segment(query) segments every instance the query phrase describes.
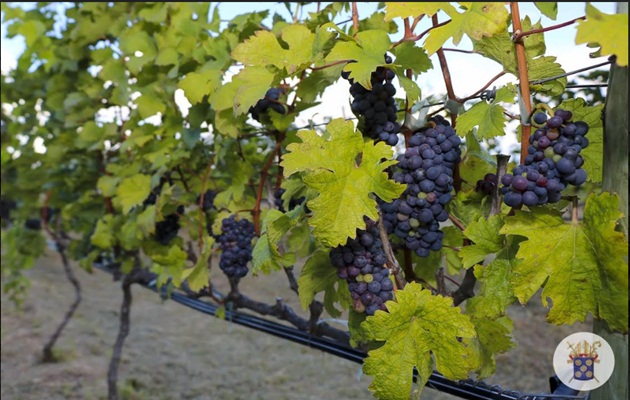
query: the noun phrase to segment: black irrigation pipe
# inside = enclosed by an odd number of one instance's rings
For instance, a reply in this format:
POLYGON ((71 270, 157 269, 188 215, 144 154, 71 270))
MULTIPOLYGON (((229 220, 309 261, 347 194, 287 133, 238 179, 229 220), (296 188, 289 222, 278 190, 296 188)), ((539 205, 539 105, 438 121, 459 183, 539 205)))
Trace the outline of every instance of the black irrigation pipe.
MULTIPOLYGON (((314 336, 309 333, 259 317, 236 311, 225 309, 225 319, 231 322, 322 351, 362 365, 367 354, 363 352, 337 343, 328 339, 314 336)), ((434 371, 429 378, 425 386, 429 388, 468 400, 583 400, 587 400, 588 396, 581 396, 561 394, 523 394, 512 390, 504 389, 497 385, 489 385, 482 382, 468 380, 456 382, 448 379, 434 371)), ((175 290, 169 294, 166 288, 158 289, 154 280, 146 284, 142 283, 138 284, 159 294, 165 299, 169 299, 198 311, 216 317, 219 309, 217 305, 192 298, 175 290)), ((111 273, 113 272, 101 264, 94 263, 95 268, 111 273)), ((414 382, 417 378, 417 371, 414 371, 414 382)), ((564 385, 558 389, 567 389, 564 385)))

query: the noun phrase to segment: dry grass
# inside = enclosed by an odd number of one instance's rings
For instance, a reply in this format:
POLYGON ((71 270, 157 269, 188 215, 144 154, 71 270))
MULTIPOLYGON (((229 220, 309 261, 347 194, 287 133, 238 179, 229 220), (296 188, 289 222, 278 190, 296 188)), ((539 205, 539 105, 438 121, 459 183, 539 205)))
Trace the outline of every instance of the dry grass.
MULTIPOLYGON (((360 369, 358 365, 321 352, 196 312, 173 302, 162 302, 157 294, 134 286, 130 336, 126 341, 119 373, 119 384, 123 398, 128 400, 205 399, 290 400, 315 399, 370 399, 368 376, 357 379, 360 369)), ((33 284, 22 311, 17 311, 6 298, 2 297, 1 332, 1 399, 6 400, 106 399, 106 369, 118 328, 118 316, 121 298, 120 286, 103 272, 76 272, 83 288, 84 300, 58 342, 57 353, 63 358, 55 364, 41 364, 39 358, 43 345, 62 318, 74 295, 70 283, 65 280, 57 254, 51 253, 28 272, 33 284)), ((551 362, 556 344, 570 333, 590 329, 590 323, 562 327, 548 326, 544 321, 545 310, 536 298, 527 307, 513 306, 508 312, 514 320, 518 347, 509 354, 498 358, 498 373, 487 382, 527 392, 540 392, 548 390, 547 378, 554 373, 551 362)), ((299 303, 281 274, 245 279, 242 283, 243 292, 259 300, 271 302, 279 295, 292 307, 299 309, 299 303)), ((451 397, 426 389, 423 399, 447 399, 451 397)), ((225 281, 217 274, 216 282, 225 281)))

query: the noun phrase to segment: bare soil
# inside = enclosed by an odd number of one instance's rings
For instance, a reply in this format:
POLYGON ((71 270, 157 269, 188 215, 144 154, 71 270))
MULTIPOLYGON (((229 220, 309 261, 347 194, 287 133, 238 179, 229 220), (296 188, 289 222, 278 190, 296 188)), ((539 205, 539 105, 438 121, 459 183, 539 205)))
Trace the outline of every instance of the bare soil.
MULTIPOLYGON (((121 397, 128 400, 204 399, 215 400, 242 400, 371 399, 369 376, 361 376, 359 365, 313 349, 200 313, 171 301, 164 301, 155 293, 142 287, 133 287, 133 302, 131 310, 131 331, 125 343, 119 374, 121 397)), ((113 282, 111 276, 101 270, 89 273, 74 267, 83 290, 83 301, 57 343, 56 352, 61 358, 57 363, 45 364, 40 362, 42 348, 59 323, 74 298, 73 288, 65 278, 59 256, 50 251, 27 273, 33 283, 27 299, 20 311, 3 295, 1 310, 1 400, 107 399, 106 377, 109 360, 118 329, 121 295, 120 282, 113 282)), ((556 345, 566 336, 574 332, 590 330, 591 322, 560 327, 546 325, 545 313, 538 296, 526 306, 512 306, 508 312, 514 320, 517 349, 497 358, 497 374, 486 382, 529 393, 548 391, 548 378, 553 375, 552 358, 556 345)), ((242 282, 242 291, 255 299, 271 303, 278 295, 298 311, 300 307, 283 274, 249 277, 242 282)), ((431 390, 424 390, 423 399, 443 400, 454 398, 431 390)), ((218 274, 214 282, 222 281, 218 274)))

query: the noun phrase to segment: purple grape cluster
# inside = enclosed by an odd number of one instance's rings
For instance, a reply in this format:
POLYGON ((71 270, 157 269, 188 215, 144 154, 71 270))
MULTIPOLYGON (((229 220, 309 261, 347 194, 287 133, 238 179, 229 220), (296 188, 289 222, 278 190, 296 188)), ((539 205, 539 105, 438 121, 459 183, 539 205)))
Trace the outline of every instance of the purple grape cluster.
POLYGON ((389 276, 389 270, 385 267, 386 259, 378 229, 372 221, 368 221, 368 230, 357 230, 357 238, 348 240, 346 244, 332 249, 329 255, 332 265, 337 268, 337 276, 341 279, 346 279, 352 297, 354 310, 360 313, 364 312, 368 315, 373 315, 378 309, 386 311, 385 302, 393 299, 393 283, 389 276))
MULTIPOLYGON (((285 191, 286 190, 281 188, 275 190, 274 197, 274 204, 278 210, 284 213, 286 210, 284 209, 283 202, 282 198, 281 198, 285 191)), ((306 199, 303 195, 302 197, 296 199, 292 197, 289 201, 289 209, 290 211, 299 205, 303 204, 306 199)), ((311 211, 305 205, 305 210, 307 213, 311 211)))
MULTIPOLYGON (((204 195, 202 207, 203 211, 207 211, 211 210, 215 208, 214 203, 215 197, 216 199, 217 192, 211 189, 207 189, 204 195)), ((196 200, 197 205, 201 199, 201 196, 199 195, 196 200)))
POLYGON ((284 92, 282 88, 270 88, 266 93, 264 98, 259 100, 253 107, 250 107, 249 111, 254 119, 259 122, 264 122, 261 119, 261 115, 265 114, 270 109, 271 109, 281 114, 285 114, 286 112, 285 107, 278 101, 280 97, 284 92))
POLYGON ((443 236, 439 223, 448 220, 448 214, 445 207, 452 197, 453 171, 455 166, 461 159, 460 139, 448 121, 441 116, 437 115, 430 119, 432 126, 421 129, 410 138, 406 151, 398 157, 398 171, 391 177, 397 182, 408 185, 400 198, 391 203, 381 203, 385 227, 389 233, 393 233, 404 241, 404 246, 421 257, 429 256, 430 250, 437 251, 441 249, 443 236))
POLYGON ((587 178, 587 173, 582 167, 585 159, 580 155, 581 151, 589 145, 589 140, 585 137, 590 127, 583 121, 571 121, 573 116, 570 111, 557 108, 550 119, 545 112, 536 113, 533 118, 534 122, 542 126, 536 130, 529 140, 528 154, 525 159, 525 163, 516 167, 511 174, 505 174, 501 181, 505 204, 511 207, 543 205, 560 201, 562 190, 569 184, 576 186, 583 184, 587 178))
POLYGON ((219 246, 222 251, 219 263, 220 268, 228 277, 241 278, 247 274, 248 270, 247 263, 252 260, 252 254, 253 248, 251 242, 255 235, 255 231, 253 223, 245 219, 237 220, 233 214, 231 216, 222 220, 221 233, 217 238, 219 246))
MULTIPOLYGON (((364 118, 359 128, 365 137, 368 137, 376 141, 383 141, 392 146, 396 145, 399 139, 398 137, 401 127, 397 122, 397 108, 394 96, 397 90, 391 82, 395 77, 395 73, 390 69, 383 67, 378 67, 371 75, 372 90, 368 90, 359 83, 350 78, 348 72, 342 72, 342 77, 351 83, 350 89, 350 93, 353 97, 351 108, 354 114, 364 118)), ((390 65, 393 59, 389 56, 385 55, 385 62, 390 65)))
POLYGON ((487 173, 483 179, 477 181, 475 189, 476 191, 485 195, 492 195, 493 192, 498 183, 497 175, 493 173, 487 173))
POLYGON ((178 206, 177 211, 178 212, 167 215, 164 220, 156 223, 155 230, 155 240, 163 245, 167 245, 172 239, 176 237, 180 228, 180 215, 184 213, 184 206, 178 206))

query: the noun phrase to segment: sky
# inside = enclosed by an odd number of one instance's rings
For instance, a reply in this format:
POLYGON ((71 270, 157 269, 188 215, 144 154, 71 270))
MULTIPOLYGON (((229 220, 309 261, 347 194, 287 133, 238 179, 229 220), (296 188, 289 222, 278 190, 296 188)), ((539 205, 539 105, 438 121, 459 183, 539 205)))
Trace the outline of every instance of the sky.
MULTIPOLYGON (((465 97, 477 91, 494 76, 501 71, 501 66, 495 62, 477 55, 447 52, 446 56, 451 74, 454 89, 458 97, 465 97)), ((593 51, 585 45, 575 45, 576 23, 567 27, 544 33, 547 50, 546 55, 556 56, 559 64, 568 72, 606 61, 605 57, 593 59, 588 55, 593 51)), ((315 124, 324 122, 324 117, 342 117, 347 118, 352 116, 349 106, 348 82, 340 79, 338 83, 328 88, 322 97, 321 104, 300 114, 296 120, 297 126, 306 126, 311 119, 315 124)), ((519 6, 521 17, 529 16, 535 22, 540 20, 543 27, 565 22, 584 15, 586 2, 558 2, 558 16, 555 21, 543 16, 531 2, 520 2, 519 6)), ((229 20, 244 12, 268 10, 272 11, 265 23, 270 26, 274 11, 289 19, 291 15, 283 3, 267 2, 253 2, 233 3, 211 3, 211 13, 218 4, 221 20, 229 20)), ((431 58, 434 67, 431 71, 419 75, 416 80, 422 91, 422 98, 434 95, 442 95, 446 92, 437 56, 433 54, 431 58)), ((22 38, 6 39, 6 25, 3 22, 1 32, 1 67, 4 72, 14 67, 18 56, 24 50, 25 44, 22 38)), ((357 2, 360 19, 371 14, 377 9, 377 2, 357 2)), ((509 133, 501 142, 500 147, 503 153, 508 153, 517 145, 516 136, 509 133)), ((603 12, 609 14, 615 13, 616 2, 596 2, 591 4, 603 12)), ((472 50, 472 44, 465 35, 457 47, 450 40, 443 46, 467 50, 472 50)), ((510 75, 505 75, 494 83, 499 88, 508 83, 517 83, 517 77, 510 75)), ((316 3, 303 6, 301 13, 305 18, 309 12, 315 11, 316 3)), ((402 23, 398 18, 399 32, 392 35, 392 42, 402 38, 402 23)), ((430 22, 424 20, 416 27, 416 32, 421 32, 428 28, 430 22)), ((339 16, 334 22, 344 21, 350 17, 339 16)), ((33 7, 35 3, 21 3, 26 7, 33 7)), ((467 109, 475 103, 470 102, 466 104, 467 109)), ((180 106, 186 107, 185 98, 180 106)), ((294 11, 295 2, 290 5, 294 11)), ((439 20, 446 20, 445 14, 439 20)))

